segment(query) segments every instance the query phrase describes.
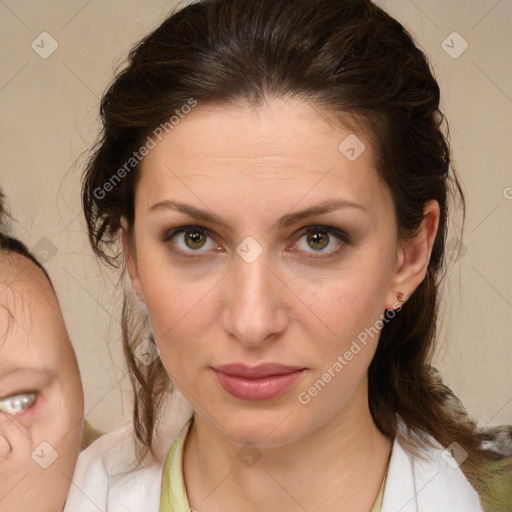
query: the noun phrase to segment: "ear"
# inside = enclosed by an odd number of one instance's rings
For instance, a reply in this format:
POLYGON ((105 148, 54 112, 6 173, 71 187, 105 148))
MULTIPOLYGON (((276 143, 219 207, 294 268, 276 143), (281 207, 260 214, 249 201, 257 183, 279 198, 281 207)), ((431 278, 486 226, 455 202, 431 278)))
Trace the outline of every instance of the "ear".
POLYGON ((128 233, 129 228, 127 219, 123 216, 120 218, 121 228, 120 233, 124 256, 126 269, 132 286, 132 288, 139 301, 145 303, 142 287, 137 265, 134 246, 129 240, 128 233))
POLYGON ((396 309, 406 302, 407 299, 415 290, 424 279, 426 274, 434 242, 437 232, 439 223, 440 211, 438 201, 432 200, 426 203, 424 210, 424 217, 419 231, 414 238, 406 240, 401 247, 400 245, 396 270, 392 278, 386 307, 388 310, 396 309), (397 299, 397 295, 401 292, 404 297, 404 301, 400 303, 397 299))

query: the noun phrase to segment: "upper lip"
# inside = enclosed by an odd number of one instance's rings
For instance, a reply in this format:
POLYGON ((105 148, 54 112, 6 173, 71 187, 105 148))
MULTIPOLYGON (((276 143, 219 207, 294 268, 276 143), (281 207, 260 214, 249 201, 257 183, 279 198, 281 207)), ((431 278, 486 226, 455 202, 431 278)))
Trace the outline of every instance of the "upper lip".
POLYGON ((284 365, 277 363, 264 363, 251 367, 242 363, 234 363, 214 367, 215 370, 231 375, 249 378, 257 378, 275 375, 279 375, 291 373, 305 368, 284 365))

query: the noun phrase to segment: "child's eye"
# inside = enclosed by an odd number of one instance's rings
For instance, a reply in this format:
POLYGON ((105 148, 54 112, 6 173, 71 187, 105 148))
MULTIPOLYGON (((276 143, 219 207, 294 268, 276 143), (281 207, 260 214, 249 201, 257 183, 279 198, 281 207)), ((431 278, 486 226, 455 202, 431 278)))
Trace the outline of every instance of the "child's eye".
POLYGON ((37 399, 37 393, 24 393, 20 394, 14 395, 0 399, 0 411, 14 415, 29 409, 33 406, 37 399))

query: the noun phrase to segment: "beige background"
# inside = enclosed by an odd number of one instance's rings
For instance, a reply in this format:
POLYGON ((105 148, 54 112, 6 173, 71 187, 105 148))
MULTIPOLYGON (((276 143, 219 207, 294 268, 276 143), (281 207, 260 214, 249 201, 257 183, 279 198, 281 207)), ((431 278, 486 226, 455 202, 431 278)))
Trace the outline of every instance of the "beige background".
MULTIPOLYGON (((108 430, 130 419, 130 388, 121 354, 118 324, 120 300, 112 288, 117 276, 97 264, 86 239, 80 207, 79 182, 85 151, 97 136, 99 97, 113 77, 114 67, 122 62, 129 47, 140 37, 160 23, 176 2, 159 0, 61 1, 0 0, 1 65, 0 72, 0 185, 8 195, 17 222, 13 231, 43 258, 55 284, 78 358, 85 387, 86 417, 98 428, 108 430), (57 50, 44 60, 30 45, 43 32, 48 32, 58 44, 57 50)), ((410 31, 430 58, 442 90, 442 108, 449 121, 454 161, 466 194, 468 209, 462 258, 449 270, 444 298, 444 313, 440 348, 436 360, 445 380, 482 425, 512 424, 511 362, 512 358, 512 175, 510 156, 512 125, 512 0, 452 0, 445 2, 390 0, 378 2, 410 31), (442 47, 443 41, 455 30, 469 43, 467 50, 454 60, 442 47)))

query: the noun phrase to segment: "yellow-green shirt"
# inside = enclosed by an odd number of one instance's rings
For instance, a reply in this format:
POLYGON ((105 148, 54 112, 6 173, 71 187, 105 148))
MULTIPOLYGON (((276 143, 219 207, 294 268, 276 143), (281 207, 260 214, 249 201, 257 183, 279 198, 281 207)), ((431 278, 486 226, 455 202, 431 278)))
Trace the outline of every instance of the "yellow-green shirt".
MULTIPOLYGON (((166 458, 162 479, 162 486, 159 512, 186 512, 195 511, 190 506, 187 498, 183 475, 183 449, 186 438, 193 420, 193 416, 183 428, 171 448, 166 458)), ((375 502, 370 512, 381 512, 384 491, 387 474, 387 469, 382 484, 375 502)))

